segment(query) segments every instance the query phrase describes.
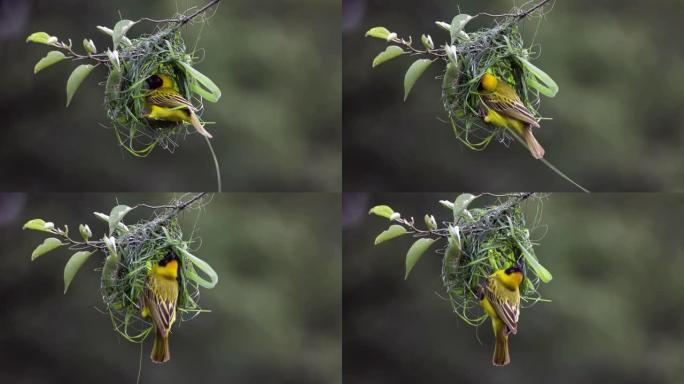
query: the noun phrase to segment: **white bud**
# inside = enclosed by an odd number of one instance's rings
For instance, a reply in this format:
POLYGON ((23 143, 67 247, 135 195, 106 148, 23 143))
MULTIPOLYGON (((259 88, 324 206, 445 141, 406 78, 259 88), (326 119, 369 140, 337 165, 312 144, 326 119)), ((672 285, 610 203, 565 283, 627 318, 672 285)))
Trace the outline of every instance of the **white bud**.
POLYGON ((452 237, 456 240, 460 247, 461 242, 460 233, 460 228, 457 226, 449 226, 449 232, 452 237))
POLYGON ((91 55, 97 53, 97 50, 95 45, 92 39, 85 39, 84 38, 83 43, 84 48, 89 55, 91 55))
POLYGON ((116 50, 112 52, 112 51, 108 49, 106 53, 110 61, 114 67, 118 70, 120 70, 120 63, 118 51, 116 50))
POLYGON ((388 42, 391 41, 397 37, 397 34, 393 32, 388 35, 387 40, 388 42))
POLYGON ((457 65, 458 61, 457 60, 457 51, 456 46, 452 45, 445 45, 445 50, 450 61, 455 65, 457 65))
POLYGON ((392 221, 399 219, 401 217, 400 213, 396 212, 395 212, 390 215, 389 220, 392 221))

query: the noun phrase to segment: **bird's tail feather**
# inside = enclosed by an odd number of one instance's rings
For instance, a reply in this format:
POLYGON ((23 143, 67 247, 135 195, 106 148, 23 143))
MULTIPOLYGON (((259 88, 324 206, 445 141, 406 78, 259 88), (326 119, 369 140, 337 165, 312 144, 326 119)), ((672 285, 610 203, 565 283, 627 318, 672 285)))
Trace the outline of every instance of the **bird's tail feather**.
POLYGON ((154 340, 151 355, 151 360, 156 363, 164 363, 170 360, 170 353, 168 337, 163 335, 157 330, 154 340))
POLYGON ((538 141, 537 141, 532 132, 532 130, 528 125, 523 132, 523 136, 532 155, 536 159, 540 159, 544 157, 545 151, 538 141))
POLYGON ((496 341, 494 351, 492 362, 494 366, 504 366, 510 363, 510 357, 508 347, 508 336, 505 335, 504 332, 500 332, 496 337, 496 341))
POLYGON ((197 131, 202 135, 207 137, 208 138, 213 138, 213 137, 203 126, 199 120, 196 114, 192 111, 190 113, 190 122, 197 131))

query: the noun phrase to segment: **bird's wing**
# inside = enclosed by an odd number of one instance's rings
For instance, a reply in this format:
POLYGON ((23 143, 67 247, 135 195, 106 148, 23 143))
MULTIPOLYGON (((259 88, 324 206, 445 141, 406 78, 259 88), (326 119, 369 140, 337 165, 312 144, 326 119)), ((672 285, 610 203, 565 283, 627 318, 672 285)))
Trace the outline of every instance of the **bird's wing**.
POLYGON ((485 290, 486 297, 495 310, 497 314, 507 327, 509 333, 516 334, 520 310, 519 301, 514 301, 509 298, 510 294, 503 292, 504 288, 497 287, 492 279, 488 284, 485 290))
POLYGON ((173 91, 163 90, 158 90, 150 93, 147 97, 148 103, 156 105, 162 107, 170 108, 185 107, 189 108, 192 112, 197 112, 197 108, 195 107, 187 100, 179 94, 173 91))
POLYGON ((154 289, 150 284, 149 279, 148 280, 144 295, 145 304, 149 309, 153 322, 158 330, 167 335, 175 319, 176 305, 177 299, 167 299, 155 294, 154 289))
POLYGON ((539 127, 539 124, 534 116, 524 105, 512 87, 502 84, 498 86, 504 89, 499 93, 494 92, 483 95, 483 100, 488 107, 505 116, 516 119, 522 122, 530 125, 534 127, 539 127))

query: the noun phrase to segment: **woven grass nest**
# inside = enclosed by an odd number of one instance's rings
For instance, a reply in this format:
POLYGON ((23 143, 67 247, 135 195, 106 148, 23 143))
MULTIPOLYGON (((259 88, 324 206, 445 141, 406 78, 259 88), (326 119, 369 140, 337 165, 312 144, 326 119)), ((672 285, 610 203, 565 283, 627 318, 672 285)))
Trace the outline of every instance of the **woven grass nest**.
POLYGON ((548 75, 528 61, 532 53, 532 47, 526 47, 518 27, 518 17, 510 16, 491 28, 456 36, 454 43, 453 56, 450 56, 444 72, 442 87, 442 100, 457 138, 469 148, 475 150, 484 150, 495 136, 504 143, 509 137, 507 131, 485 123, 481 120, 483 116, 480 86, 480 79, 487 71, 514 86, 522 101, 531 113, 539 119, 543 119, 538 111, 541 94, 552 97, 558 92, 558 86, 548 75))
POLYGON ((478 285, 495 271, 517 263, 520 259, 524 260, 525 270, 525 278, 520 288, 523 300, 532 303, 542 300, 537 288, 542 280, 550 279, 550 273, 539 264, 521 206, 509 200, 500 204, 482 208, 473 208, 469 210, 470 216, 463 216, 451 225, 462 227, 460 251, 451 252, 448 245, 441 251, 444 255, 442 265, 442 279, 448 299, 455 313, 470 325, 478 325, 487 319, 483 314, 476 294, 478 285))
POLYGON ((165 74, 174 79, 178 87, 177 91, 187 100, 191 101, 201 114, 203 100, 215 102, 220 98, 220 91, 212 81, 191 66, 196 61, 194 56, 187 53, 185 43, 179 31, 172 26, 158 29, 156 33, 128 40, 122 40, 118 49, 119 66, 111 65, 109 74, 106 81, 105 102, 107 113, 119 143, 133 155, 141 157, 147 156, 157 145, 172 152, 178 145, 178 137, 187 133, 182 123, 163 121, 146 118, 145 97, 147 92, 145 80, 155 74, 165 74))
POLYGON ((203 311, 198 303, 200 287, 212 289, 218 281, 218 276, 208 263, 190 253, 190 247, 196 239, 185 239, 177 217, 180 210, 177 205, 157 209, 151 219, 127 225, 122 222, 123 217, 135 207, 120 206, 114 207, 109 215, 95 213, 99 218, 109 223, 112 236, 105 239, 106 247, 102 250, 107 254, 103 265, 100 289, 104 305, 111 318, 114 329, 126 339, 133 342, 143 342, 154 327, 150 319, 141 318, 141 300, 145 287, 147 277, 152 267, 172 251, 179 259, 179 294, 177 304, 177 313, 180 320, 190 320, 203 311), (202 277, 198 272, 202 272, 207 278, 202 277))

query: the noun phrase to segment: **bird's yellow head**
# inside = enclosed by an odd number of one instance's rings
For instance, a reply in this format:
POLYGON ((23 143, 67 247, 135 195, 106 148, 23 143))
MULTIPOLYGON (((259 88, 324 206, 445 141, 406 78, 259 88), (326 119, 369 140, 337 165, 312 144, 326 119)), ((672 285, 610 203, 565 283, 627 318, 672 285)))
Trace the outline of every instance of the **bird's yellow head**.
POLYGON ((482 76, 481 81, 481 85, 482 89, 488 92, 494 92, 496 89, 498 85, 498 79, 493 75, 489 73, 486 73, 482 76))
POLYGON ((147 78, 146 81, 147 87, 151 90, 161 88, 174 88, 175 84, 174 80, 169 76, 164 74, 156 74, 147 78))
POLYGON ((151 273, 154 274, 171 279, 178 279, 178 274, 179 260, 177 255, 173 251, 169 251, 166 256, 162 259, 155 265, 153 265, 151 273))
POLYGON ((524 276, 521 267, 516 265, 517 266, 510 267, 506 269, 500 270, 495 273, 497 277, 507 288, 511 290, 515 290, 519 287, 523 280, 524 276))

